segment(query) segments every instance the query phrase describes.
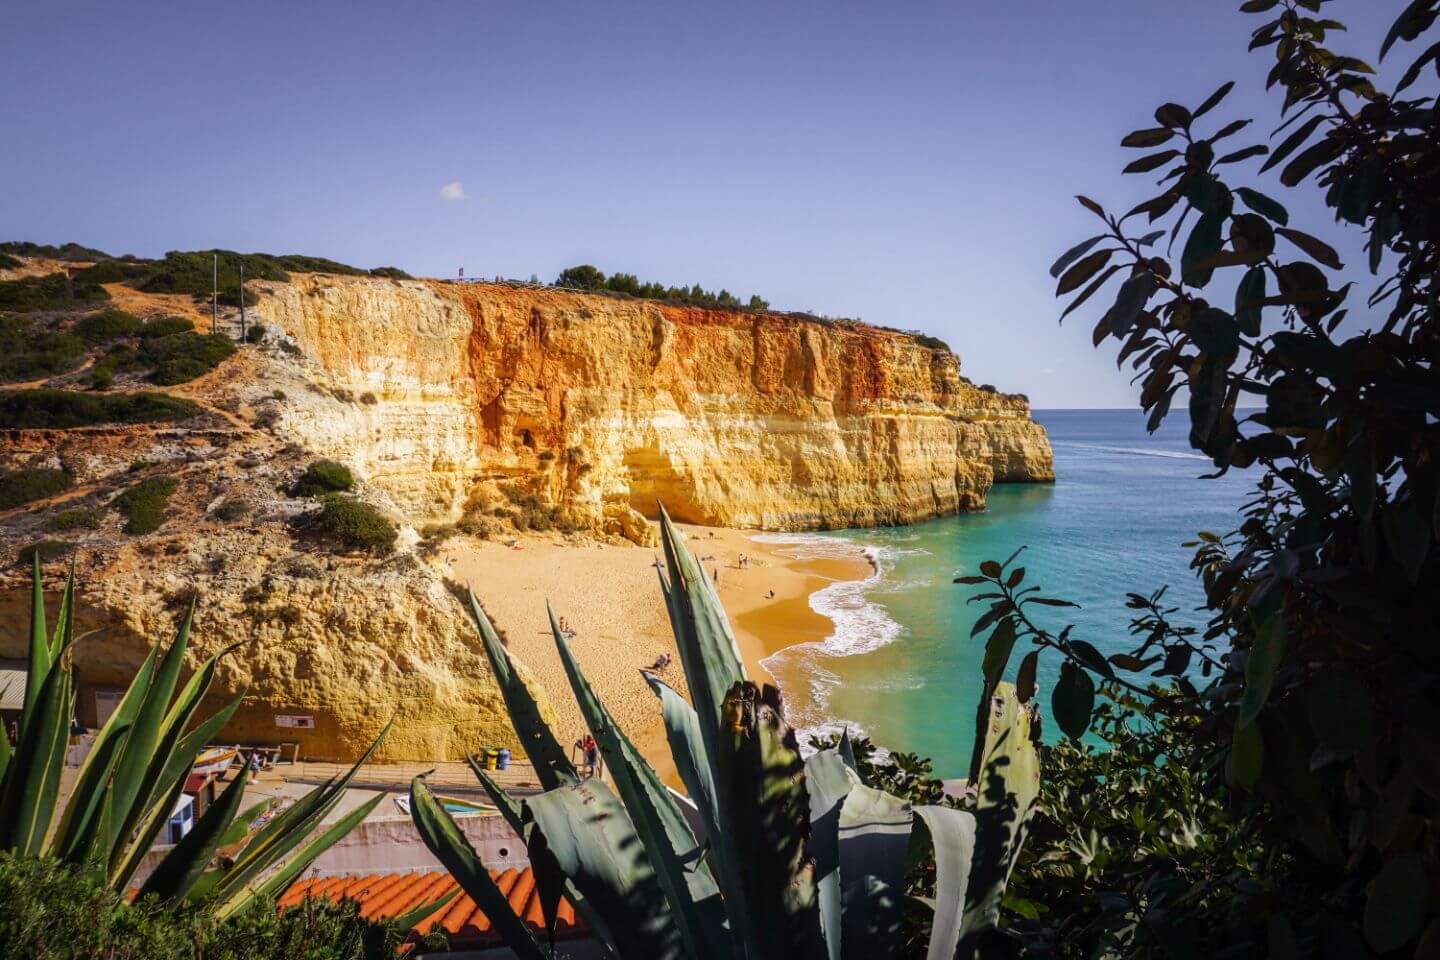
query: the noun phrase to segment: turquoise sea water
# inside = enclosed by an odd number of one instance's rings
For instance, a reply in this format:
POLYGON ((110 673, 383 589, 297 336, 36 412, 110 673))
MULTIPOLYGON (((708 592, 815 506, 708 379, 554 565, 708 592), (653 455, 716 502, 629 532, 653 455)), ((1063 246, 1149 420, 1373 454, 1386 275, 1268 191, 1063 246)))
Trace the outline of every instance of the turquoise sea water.
MULTIPOLYGON (((881 745, 932 757, 941 776, 961 776, 968 763, 984 638, 970 639, 970 626, 985 607, 965 601, 977 589, 951 583, 956 575, 975 573, 984 559, 1004 560, 1016 547, 1027 547, 1018 562, 1044 594, 1079 602, 1080 609, 1045 608, 1038 617, 1055 629, 1074 622, 1075 634, 1107 653, 1128 649, 1126 591, 1148 592, 1168 583, 1170 603, 1183 611, 1176 618, 1203 626, 1202 591, 1188 567, 1191 551, 1180 545, 1200 530, 1227 531, 1238 525, 1237 511, 1252 490, 1254 477, 1240 472, 1214 480, 1199 479, 1212 465, 1188 447, 1183 411, 1149 436, 1140 411, 1036 411, 1035 418, 1047 428, 1054 452, 1057 480, 1053 485, 999 485, 991 491, 986 512, 938 519, 909 527, 866 529, 810 535, 773 535, 795 553, 826 554, 841 540, 864 545, 877 564, 877 574, 867 581, 831 586, 811 597, 811 606, 835 620, 835 629, 824 644, 787 648, 767 663, 783 687, 795 724, 809 731, 857 726, 881 745)), ((1058 658, 1042 656, 1039 680, 1045 705, 1058 671, 1058 658)), ((1024 651, 1018 646, 1011 675, 1024 651)))

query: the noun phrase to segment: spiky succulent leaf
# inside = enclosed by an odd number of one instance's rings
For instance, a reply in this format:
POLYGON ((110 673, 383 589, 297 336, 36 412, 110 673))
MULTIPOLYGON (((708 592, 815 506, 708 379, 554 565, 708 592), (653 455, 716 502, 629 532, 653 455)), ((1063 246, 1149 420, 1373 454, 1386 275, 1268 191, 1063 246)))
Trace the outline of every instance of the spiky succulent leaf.
POLYGON ((434 900, 397 915, 390 920, 396 929, 407 930, 417 927, 427 919, 435 915, 453 901, 459 894, 463 892, 463 888, 457 886, 445 894, 434 900))
POLYGON ((187 895, 206 868, 239 809, 243 798, 247 778, 241 775, 236 777, 221 795, 206 811, 192 828, 156 866, 141 889, 141 896, 152 894, 167 902, 177 901, 187 895))
POLYGON ((175 639, 144 690, 141 702, 137 705, 129 735, 114 774, 111 789, 113 793, 111 835, 106 840, 112 866, 120 859, 128 839, 148 810, 153 794, 169 785, 156 784, 160 770, 155 768, 156 755, 165 727, 165 717, 178 682, 193 619, 194 606, 192 602, 180 624, 175 639))
POLYGON ((472 590, 469 594, 470 611, 479 633, 496 682, 500 689, 513 725, 543 787, 548 790, 577 779, 573 765, 541 714, 539 706, 525 682, 516 670, 508 653, 472 590))
POLYGON ((843 920, 842 957, 858 960, 893 957, 900 943, 902 912, 905 898, 904 879, 913 820, 909 803, 877 789, 858 783, 846 796, 841 807, 839 822, 839 849, 843 920))
POLYGON ((1010 683, 1000 683, 996 689, 988 721, 984 728, 985 750, 975 809, 976 829, 974 860, 969 877, 966 908, 962 922, 961 954, 970 955, 982 936, 998 922, 1004 889, 1019 852, 1040 789, 1039 758, 1031 736, 1031 716, 1010 683))
POLYGON ((861 780, 838 750, 824 750, 814 754, 805 761, 805 776, 810 818, 810 850, 815 862, 814 870, 821 927, 829 960, 839 960, 841 955, 843 912, 839 843, 840 812, 846 797, 861 780))
POLYGON ((976 821, 972 813, 954 808, 923 804, 913 808, 916 818, 911 840, 911 859, 933 856, 936 875, 935 905, 926 959, 931 960, 953 960, 960 940, 962 920, 975 845, 976 821))
POLYGON ((538 849, 553 859, 607 922, 620 956, 674 960, 684 956, 685 946, 647 852, 618 798, 598 779, 592 778, 526 799, 527 847, 533 856, 538 849))
POLYGON ((252 881, 296 848, 338 803, 358 771, 383 741, 394 723, 389 721, 365 752, 343 776, 333 777, 323 785, 313 789, 289 808, 266 824, 237 855, 232 865, 217 882, 218 909, 233 912, 236 903, 242 900, 249 902, 252 881))
POLYGON ((728 957, 730 950, 719 893, 708 869, 700 861, 700 850, 694 836, 670 793, 594 694, 558 626, 553 610, 548 611, 553 638, 581 713, 598 746, 639 840, 643 843, 684 942, 687 957, 728 957))
POLYGON ((38 855, 51 825, 63 764, 73 700, 69 669, 57 664, 47 670, 28 723, 22 728, 6 780, 4 795, 0 800, 0 850, 8 850, 21 857, 38 855))
POLYGON ((250 888, 255 892, 249 897, 233 897, 224 905, 228 913, 216 913, 222 918, 240 911, 257 901, 273 902, 320 856, 366 818, 387 796, 383 793, 379 793, 310 839, 274 873, 257 886, 250 888))
POLYGON ((718 750, 714 757, 721 816, 720 835, 715 842, 727 845, 726 862, 740 865, 740 889, 752 929, 746 941, 759 957, 793 960, 825 957, 825 948, 820 924, 813 864, 805 850, 809 834, 809 802, 795 734, 784 721, 778 690, 745 682, 734 684, 723 702, 718 750))
POLYGON ((19 728, 22 732, 29 722, 50 667, 50 648, 46 618, 41 568, 40 551, 36 550, 32 552, 32 601, 30 639, 28 651, 27 683, 19 728))
POLYGON ((682 782, 690 798, 699 808, 708 838, 717 834, 715 787, 710 761, 695 710, 672 688, 651 671, 641 671, 644 677, 661 702, 662 719, 672 756, 682 782))
POLYGON ((511 950, 522 960, 542 960, 545 955, 522 919, 518 917, 465 836, 443 805, 436 800, 423 779, 416 777, 411 782, 410 799, 412 818, 426 846, 440 861, 485 914, 511 950))

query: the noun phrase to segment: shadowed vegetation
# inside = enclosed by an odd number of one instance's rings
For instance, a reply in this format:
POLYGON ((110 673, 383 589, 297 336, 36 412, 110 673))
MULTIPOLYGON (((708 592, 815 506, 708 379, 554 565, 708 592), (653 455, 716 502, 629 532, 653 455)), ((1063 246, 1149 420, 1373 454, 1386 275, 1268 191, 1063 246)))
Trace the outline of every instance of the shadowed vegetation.
POLYGON ((62 470, 51 468, 32 468, 9 471, 0 475, 0 509, 8 509, 52 496, 70 487, 73 481, 69 474, 62 470))
POLYGON ((0 394, 0 427, 15 428, 69 428, 112 423, 142 423, 180 420, 201 414, 202 409, 192 401, 159 393, 148 392, 113 394, 80 393, 54 389, 9 390, 0 394))

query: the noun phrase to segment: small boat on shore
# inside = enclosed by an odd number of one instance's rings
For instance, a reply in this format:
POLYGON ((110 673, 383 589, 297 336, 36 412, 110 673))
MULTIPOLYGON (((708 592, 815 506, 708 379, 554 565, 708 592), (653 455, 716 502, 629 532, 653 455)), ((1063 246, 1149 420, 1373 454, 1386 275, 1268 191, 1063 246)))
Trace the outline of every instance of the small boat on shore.
MULTIPOLYGON (((445 810, 453 814, 479 814, 486 815, 499 813, 498 808, 493 805, 471 801, 453 797, 437 796, 445 810)), ((392 798, 397 807, 408 817, 411 812, 410 800, 408 796, 397 796, 392 798)))
POLYGON ((234 747, 214 747, 205 750, 198 755, 192 768, 192 774, 202 774, 219 773, 229 768, 239 755, 238 749, 234 747))

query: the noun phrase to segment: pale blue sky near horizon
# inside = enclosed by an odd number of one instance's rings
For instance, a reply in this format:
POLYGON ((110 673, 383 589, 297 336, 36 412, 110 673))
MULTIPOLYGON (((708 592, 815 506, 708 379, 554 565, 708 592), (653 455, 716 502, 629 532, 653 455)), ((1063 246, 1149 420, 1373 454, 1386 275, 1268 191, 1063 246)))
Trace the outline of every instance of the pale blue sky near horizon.
MULTIPOLYGON (((1262 94, 1271 54, 1245 52, 1256 17, 1236 13, 1239 0, 1025 0, 959 3, 597 4, 253 2, 240 7, 149 2, 53 4, 19 0, 8 5, 0 41, 0 107, 8 135, 0 156, 0 240, 71 241, 139 256, 210 247, 323 256, 364 267, 394 264, 420 276, 495 275, 552 279, 562 267, 584 262, 650 279, 765 296, 774 305, 927 332, 951 343, 971 379, 1028 394, 1037 408, 1131 406, 1136 391, 1115 368, 1113 346, 1090 347, 1091 312, 1061 327, 1048 265, 1096 224, 1071 198, 1082 192, 1119 211, 1152 194, 1155 176, 1121 177, 1119 168, 1139 154, 1117 145, 1128 130, 1153 125, 1152 109, 1168 98, 1193 106, 1228 78, 1238 85, 1215 119, 1256 118, 1235 146, 1256 142, 1278 123, 1278 99, 1262 94)), ((1342 0, 1325 8, 1352 29, 1334 45, 1370 61, 1401 0, 1342 0)), ((1330 218, 1316 196, 1288 203, 1294 225, 1332 237, 1330 218)), ((1347 260, 1359 256, 1358 234, 1336 243, 1347 260)), ((1280 188, 1272 171, 1255 185, 1280 188)))

